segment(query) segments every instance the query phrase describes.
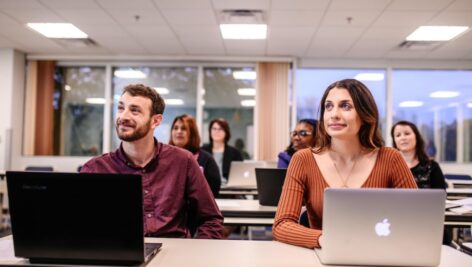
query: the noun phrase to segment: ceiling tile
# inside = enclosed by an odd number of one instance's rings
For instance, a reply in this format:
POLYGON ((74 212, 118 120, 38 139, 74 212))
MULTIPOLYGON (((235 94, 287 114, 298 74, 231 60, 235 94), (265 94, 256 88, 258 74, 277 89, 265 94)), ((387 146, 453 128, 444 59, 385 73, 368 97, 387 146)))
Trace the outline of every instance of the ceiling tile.
POLYGON ((353 41, 361 36, 361 35, 364 30, 364 28, 360 27, 320 27, 316 34, 316 39, 331 38, 335 39, 337 38, 347 40, 353 40, 353 41))
POLYGON ((111 16, 104 11, 100 9, 84 9, 79 11, 75 9, 61 9, 56 11, 59 15, 73 24, 77 23, 88 24, 108 24, 115 25, 116 23, 111 16))
POLYGON ((215 15, 212 10, 206 9, 195 9, 191 10, 185 9, 167 9, 162 11, 164 16, 172 26, 179 25, 215 25, 217 24, 216 20, 215 15))
POLYGON ((418 27, 414 26, 410 26, 412 27, 405 26, 407 27, 372 27, 368 29, 367 30, 363 35, 363 38, 374 39, 383 39, 387 38, 398 39, 400 43, 400 41, 402 41, 418 27))
POLYGON ((253 40, 249 41, 245 40, 225 40, 224 43, 226 50, 227 55, 238 55, 242 56, 253 55, 264 55, 265 51, 265 49, 266 41, 258 40, 253 40))
POLYGON ((395 0, 388 6, 387 10, 398 11, 439 11, 443 9, 449 5, 449 4, 455 0, 413 0, 415 1, 407 0, 395 0))
POLYGON ((175 38, 175 35, 168 27, 164 26, 133 26, 129 27, 125 27, 126 31, 130 34, 134 36, 134 37, 143 38, 150 37, 148 38, 156 39, 175 38))
POLYGON ((287 40, 289 43, 292 39, 293 42, 308 42, 312 37, 315 31, 315 29, 311 27, 271 27, 269 30, 268 38, 270 41, 275 39, 278 40, 287 40))
POLYGON ((303 56, 309 45, 308 43, 287 42, 286 40, 280 40, 278 41, 271 41, 267 46, 267 55, 270 56, 292 56, 296 55, 297 56, 303 56))
POLYGON ((433 12, 411 12, 391 11, 387 11, 382 14, 382 16, 377 19, 373 26, 378 27, 391 26, 389 27, 412 26, 418 27, 424 25, 436 14, 433 12))
POLYGON ((328 11, 325 15, 320 25, 327 26, 367 26, 371 24, 381 13, 381 11, 352 11, 343 10, 339 11, 328 11))
POLYGON ((387 52, 384 56, 385 58, 390 59, 418 59, 423 58, 430 52, 428 51, 418 51, 400 50, 394 50, 387 52))
POLYGON ((156 54, 185 54, 186 52, 183 48, 179 41, 175 38, 162 38, 162 39, 146 37, 139 37, 141 38, 137 38, 137 40, 145 49, 151 53, 156 54))
MULTIPOLYGON (((454 26, 467 26, 472 27, 472 11, 465 11, 463 12, 456 11, 452 12, 443 12, 435 17, 426 24, 429 25, 433 25, 454 26)), ((471 4, 472 6, 472 2, 471 0, 471 4)))
POLYGON ((359 58, 363 57, 368 58, 376 58, 381 57, 389 51, 396 48, 399 42, 395 39, 371 39, 363 38, 355 43, 353 47, 346 53, 346 57, 354 57, 359 58))
POLYGON ((0 48, 10 48, 15 47, 16 43, 1 36, 0 37, 0 48))
POLYGON ((323 14, 323 12, 315 11, 289 11, 271 10, 269 20, 269 25, 274 26, 290 26, 294 27, 299 26, 308 26, 315 27, 318 25, 323 14))
POLYGON ((328 0, 319 0, 315 1, 311 0, 289 0, 291 1, 283 0, 272 0, 271 3, 271 9, 274 10, 321 10, 321 11, 326 9, 330 1, 328 0))
POLYGON ((41 8, 43 7, 39 1, 35 0, 0 0, 0 9, 9 8, 41 8))
POLYGON ((173 26, 173 30, 178 36, 183 38, 188 37, 195 37, 201 39, 207 39, 220 40, 222 39, 219 28, 218 26, 208 26, 204 27, 192 26, 185 26, 179 25, 174 27, 173 26))
POLYGON ((211 4, 211 0, 194 0, 190 1, 186 0, 153 0, 160 9, 206 9, 206 8, 210 9, 212 8, 211 4))
POLYGON ((107 9, 108 13, 118 22, 123 25, 128 26, 151 25, 166 25, 167 23, 165 20, 157 10, 153 8, 154 9, 107 9))
POLYGON ((180 38, 181 42, 184 46, 187 51, 191 54, 195 53, 200 55, 205 54, 211 55, 214 51, 214 54, 221 55, 225 54, 225 51, 224 46, 222 41, 215 41, 214 39, 200 38, 180 38))
POLYGON ((236 1, 232 0, 212 0, 214 8, 217 10, 232 9, 244 9, 255 10, 253 9, 260 10, 268 10, 270 6, 270 1, 268 0, 240 0, 236 1))
POLYGON ((130 38, 131 36, 124 30, 119 25, 101 24, 97 24, 80 23, 76 24, 76 26, 86 33, 93 39, 100 37, 100 38, 115 37, 130 38))
POLYGON ((142 9, 155 8, 154 3, 150 0, 131 0, 133 1, 127 0, 96 0, 99 5, 105 8, 109 9, 113 8, 114 9, 137 9, 135 8, 142 9))
POLYGON ((390 0, 354 0, 356 1, 348 0, 332 0, 329 9, 332 10, 382 10, 389 4, 390 0))
POLYGON ((446 10, 451 11, 472 11, 472 4, 470 0, 456 0, 450 4, 447 8, 446 10))
POLYGON ((75 0, 41 0, 41 3, 46 6, 53 10, 60 9, 87 9, 100 8, 100 6, 93 0, 79 0, 81 1, 75 0))
POLYGON ((22 23, 37 22, 63 22, 65 21, 51 11, 45 8, 40 8, 36 9, 5 9, 2 11, 22 23))
POLYGON ((306 55, 312 57, 310 56, 314 56, 323 58, 332 57, 342 57, 348 50, 352 46, 352 41, 348 39, 338 38, 315 38, 312 42, 310 46, 306 55))

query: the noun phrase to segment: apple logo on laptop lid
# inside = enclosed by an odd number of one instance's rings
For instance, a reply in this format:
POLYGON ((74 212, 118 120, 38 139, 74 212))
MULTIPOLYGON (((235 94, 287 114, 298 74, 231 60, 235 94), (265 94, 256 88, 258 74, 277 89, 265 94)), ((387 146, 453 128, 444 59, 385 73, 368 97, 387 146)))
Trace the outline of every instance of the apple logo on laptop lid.
POLYGON ((243 175, 244 175, 245 178, 248 178, 250 175, 249 171, 245 171, 243 175))
POLYGON ((375 231, 378 236, 381 237, 385 237, 389 236, 391 232, 390 230, 390 226, 391 224, 389 223, 387 218, 386 217, 383 221, 376 223, 375 227, 375 231))

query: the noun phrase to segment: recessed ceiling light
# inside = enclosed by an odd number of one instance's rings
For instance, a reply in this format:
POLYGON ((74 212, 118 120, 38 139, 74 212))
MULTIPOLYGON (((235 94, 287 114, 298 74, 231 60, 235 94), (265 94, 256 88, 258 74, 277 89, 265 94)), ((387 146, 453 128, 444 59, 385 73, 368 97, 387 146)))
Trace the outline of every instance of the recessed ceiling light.
POLYGON ((253 99, 249 99, 247 100, 242 100, 241 102, 241 106, 248 107, 254 107, 256 103, 257 102, 253 99))
POLYGON ((220 24, 220 30, 224 39, 244 39, 249 40, 266 39, 267 35, 267 24, 220 24))
POLYGON ((448 41, 461 34, 470 28, 466 26, 421 26, 418 28, 405 39, 408 41, 448 41))
POLYGON ((165 104, 168 105, 183 105, 184 103, 185 102, 181 99, 165 99, 165 104))
POLYGON ((165 95, 170 93, 169 89, 161 87, 154 87, 154 88, 157 92, 157 93, 161 95, 165 95))
POLYGON ((233 74, 234 79, 243 80, 256 80, 256 72, 254 71, 234 71, 233 74))
POLYGON ((421 101, 404 101, 400 103, 399 102, 399 107, 419 107, 424 105, 425 104, 421 101))
POLYGON ((79 29, 71 23, 27 23, 27 26, 32 29, 49 38, 66 38, 83 39, 88 38, 88 35, 79 29))
POLYGON ((240 96, 255 96, 256 94, 256 89, 254 88, 239 88, 237 91, 240 96))
POLYGON ((114 75, 115 76, 119 78, 130 79, 143 79, 147 77, 147 75, 143 72, 139 70, 134 70, 131 69, 127 70, 115 70, 114 75))
POLYGON ((454 91, 434 91, 436 92, 432 92, 429 96, 432 98, 451 98, 456 97, 460 95, 460 92, 454 91))
POLYGON ((382 73, 359 73, 353 78, 360 81, 380 81, 384 80, 384 74, 382 73))
POLYGON ((472 102, 468 102, 470 103, 466 103, 468 104, 466 105, 468 108, 472 108, 472 102))
POLYGON ((105 104, 106 101, 105 98, 86 98, 86 103, 93 104, 105 104))

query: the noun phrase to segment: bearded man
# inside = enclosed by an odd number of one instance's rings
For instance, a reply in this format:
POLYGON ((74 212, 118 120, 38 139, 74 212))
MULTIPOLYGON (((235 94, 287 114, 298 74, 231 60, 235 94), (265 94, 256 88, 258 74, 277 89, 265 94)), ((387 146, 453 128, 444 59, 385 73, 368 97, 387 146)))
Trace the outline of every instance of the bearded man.
MULTIPOLYGON (((161 96, 153 89, 142 84, 132 84, 125 87, 118 103, 115 126, 117 134, 121 141, 120 147, 114 151, 94 158, 89 161, 82 167, 81 172, 90 173, 107 173, 138 174, 142 176, 144 221, 145 237, 169 237, 186 238, 191 237, 200 238, 217 239, 222 237, 223 227, 223 218, 217 206, 210 189, 197 162, 191 153, 185 150, 159 142, 154 136, 154 131, 162 122, 165 103, 161 96)), ((122 214, 110 214, 110 224, 115 220, 119 220, 122 214)))

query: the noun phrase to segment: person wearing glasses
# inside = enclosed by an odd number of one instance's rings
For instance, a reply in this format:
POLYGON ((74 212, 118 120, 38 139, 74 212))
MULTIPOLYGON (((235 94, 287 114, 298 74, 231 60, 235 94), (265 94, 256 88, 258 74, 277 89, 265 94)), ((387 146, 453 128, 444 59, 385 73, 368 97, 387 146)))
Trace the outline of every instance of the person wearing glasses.
POLYGON ((218 166, 212 156, 207 152, 200 149, 200 137, 195 119, 187 114, 183 114, 175 118, 172 124, 171 131, 171 137, 168 144, 185 149, 191 152, 201 168, 215 198, 218 196, 220 188, 221 182, 218 166))
POLYGON ((316 131, 317 121, 313 119, 306 119, 308 118, 299 120, 296 126, 294 131, 290 132, 291 141, 289 145, 285 151, 279 153, 278 157, 277 168, 287 168, 294 153, 299 150, 305 148, 309 147, 313 147, 315 143, 315 135, 316 131))
POLYGON ((322 227, 324 192, 326 188, 417 188, 414 178, 399 151, 393 148, 385 147, 383 139, 379 129, 379 115, 376 103, 369 89, 361 82, 354 79, 346 79, 335 82, 328 86, 323 95, 320 104, 320 113, 319 122, 317 126, 316 143, 314 147, 300 150, 291 159, 278 205, 273 227, 273 235, 275 240, 307 248, 322 247, 323 243, 322 227), (303 204, 305 204, 309 223, 309 227, 299 224, 299 218, 303 204))
POLYGON ((218 118, 211 121, 209 125, 209 129, 210 143, 202 146, 201 149, 208 152, 212 154, 217 164, 220 171, 221 177, 221 185, 226 185, 230 169, 230 165, 232 161, 243 161, 243 158, 240 152, 235 148, 227 144, 231 137, 230 129, 228 123, 222 118, 218 118))

